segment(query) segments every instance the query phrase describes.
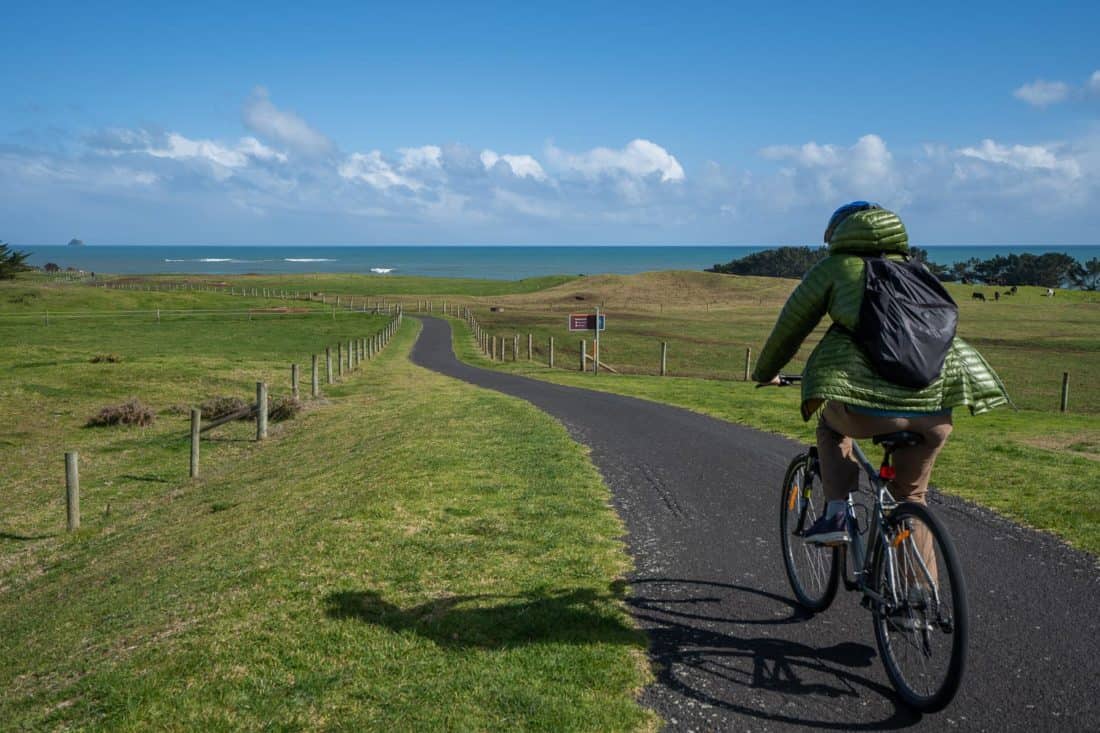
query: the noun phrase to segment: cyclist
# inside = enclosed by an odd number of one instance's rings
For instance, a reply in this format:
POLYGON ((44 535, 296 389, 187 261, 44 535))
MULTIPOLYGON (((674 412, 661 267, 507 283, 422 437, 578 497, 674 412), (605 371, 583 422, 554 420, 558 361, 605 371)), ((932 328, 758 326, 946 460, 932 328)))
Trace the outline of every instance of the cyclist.
MULTIPOLYGON (((876 373, 868 357, 852 337, 858 321, 865 283, 865 257, 882 256, 902 261, 909 253, 908 236, 898 215, 870 202, 856 201, 841 207, 831 216, 823 237, 830 254, 807 273, 785 304, 756 365, 752 378, 761 384, 778 384, 778 375, 827 312, 836 327, 830 328, 808 358, 803 372, 801 414, 807 422, 822 405, 816 433, 823 489, 827 502, 825 513, 804 533, 805 542, 822 545, 842 544, 849 540, 846 521, 847 497, 858 481, 859 468, 853 456, 851 439, 904 430, 922 435, 923 443, 897 450, 891 492, 896 500, 924 503, 934 461, 952 430, 951 409, 965 404, 974 415, 1008 403, 1008 395, 996 373, 975 349, 957 337, 952 342, 939 378, 925 388, 915 389, 895 384, 876 373)), ((930 546, 930 537, 915 537, 919 546, 930 546)))

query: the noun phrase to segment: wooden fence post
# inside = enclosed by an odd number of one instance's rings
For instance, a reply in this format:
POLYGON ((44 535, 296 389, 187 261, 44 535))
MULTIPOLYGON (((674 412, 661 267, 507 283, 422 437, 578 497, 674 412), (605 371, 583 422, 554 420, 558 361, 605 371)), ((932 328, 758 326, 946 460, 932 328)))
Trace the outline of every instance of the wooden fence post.
POLYGON ((553 369, 554 365, 554 337, 550 336, 548 340, 548 367, 553 369))
POLYGON ((660 376, 667 376, 667 359, 668 343, 663 341, 661 344, 660 367, 660 376))
POLYGON ((529 332, 527 343, 527 356, 529 362, 533 359, 533 335, 529 332))
POLYGON ((191 440, 190 463, 190 478, 197 478, 199 475, 199 459, 201 423, 201 410, 198 408, 191 408, 191 440))
POLYGON ((580 342, 580 371, 584 372, 586 368, 586 340, 581 339, 580 342))
POLYGON ((1066 412, 1068 408, 1069 375, 1069 372, 1063 372, 1062 383, 1061 387, 1060 408, 1060 412, 1066 412))
POLYGON ((344 373, 344 363, 343 342, 338 342, 337 349, 337 376, 342 377, 344 373))
POLYGON ((299 365, 296 363, 292 363, 291 368, 292 396, 296 401, 299 397, 299 365))
POLYGON ((66 479, 66 492, 67 526, 70 532, 79 529, 80 521, 79 488, 78 453, 74 451, 65 453, 66 479))
POLYGON ((316 399, 319 395, 319 389, 318 358, 316 354, 311 354, 311 396, 316 399))
POLYGON ((264 440, 267 436, 267 422, 268 414, 267 385, 263 382, 257 382, 256 388, 257 398, 257 440, 264 440))
POLYGON ((332 352, 331 347, 326 347, 326 381, 328 385, 332 385, 334 382, 332 352))
POLYGON ((744 381, 750 381, 751 375, 751 347, 746 347, 745 360, 744 381))
POLYGON ((517 361, 518 357, 519 339, 519 334, 515 334, 513 339, 512 358, 513 362, 517 361))
POLYGON ((497 337, 494 334, 491 338, 491 345, 490 360, 496 360, 497 337))

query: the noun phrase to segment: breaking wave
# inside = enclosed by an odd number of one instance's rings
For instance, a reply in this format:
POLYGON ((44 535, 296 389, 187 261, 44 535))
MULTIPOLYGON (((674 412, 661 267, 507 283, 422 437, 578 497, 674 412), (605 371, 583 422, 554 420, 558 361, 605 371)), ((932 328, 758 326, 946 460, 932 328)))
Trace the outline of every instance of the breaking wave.
POLYGON ((272 261, 267 259, 251 260, 253 259, 219 258, 202 258, 182 259, 164 258, 163 262, 170 263, 183 263, 187 262, 208 263, 237 263, 242 264, 246 263, 267 262, 272 261))

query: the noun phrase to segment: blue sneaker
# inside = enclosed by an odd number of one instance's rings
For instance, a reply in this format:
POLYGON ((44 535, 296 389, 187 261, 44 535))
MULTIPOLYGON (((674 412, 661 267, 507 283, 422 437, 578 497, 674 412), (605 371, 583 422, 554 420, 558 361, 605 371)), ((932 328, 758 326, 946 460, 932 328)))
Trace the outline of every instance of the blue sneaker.
POLYGON ((844 513, 838 513, 831 517, 823 516, 818 518, 811 527, 804 531, 802 538, 806 543, 811 544, 829 546, 839 545, 849 542, 846 517, 844 513))

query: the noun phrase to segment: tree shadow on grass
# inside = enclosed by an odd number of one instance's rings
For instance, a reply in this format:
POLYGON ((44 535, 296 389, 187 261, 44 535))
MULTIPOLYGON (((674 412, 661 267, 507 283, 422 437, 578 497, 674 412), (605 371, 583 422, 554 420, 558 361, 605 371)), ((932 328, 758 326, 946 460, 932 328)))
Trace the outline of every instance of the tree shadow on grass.
POLYGON ((509 595, 482 594, 445 597, 409 607, 401 607, 384 599, 378 592, 370 590, 337 592, 326 596, 326 616, 336 619, 356 619, 400 632, 411 631, 446 647, 510 648, 527 644, 551 642, 578 644, 615 643, 645 648, 645 636, 631 626, 609 602, 617 599, 615 595, 584 588, 567 590, 509 595))

